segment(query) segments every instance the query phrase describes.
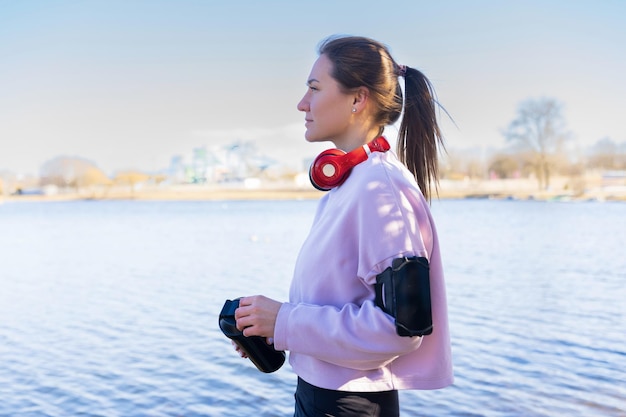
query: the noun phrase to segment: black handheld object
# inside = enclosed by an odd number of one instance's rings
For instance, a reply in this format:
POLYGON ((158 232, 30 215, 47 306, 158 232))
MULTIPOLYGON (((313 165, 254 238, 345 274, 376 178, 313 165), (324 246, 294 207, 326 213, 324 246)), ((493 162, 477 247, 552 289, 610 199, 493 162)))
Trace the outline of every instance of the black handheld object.
POLYGON ((236 327, 235 312, 239 305, 239 299, 233 300, 226 300, 219 316, 219 327, 226 336, 235 342, 261 372, 270 373, 279 369, 283 364, 285 360, 285 352, 275 350, 272 345, 267 344, 265 338, 257 336, 253 336, 247 337, 236 327))
POLYGON ((396 330, 398 335, 411 337, 429 335, 433 330, 429 273, 430 269, 428 261, 425 257, 395 258, 391 266, 377 276, 375 287, 376 294, 375 303, 384 311, 395 318, 396 330))

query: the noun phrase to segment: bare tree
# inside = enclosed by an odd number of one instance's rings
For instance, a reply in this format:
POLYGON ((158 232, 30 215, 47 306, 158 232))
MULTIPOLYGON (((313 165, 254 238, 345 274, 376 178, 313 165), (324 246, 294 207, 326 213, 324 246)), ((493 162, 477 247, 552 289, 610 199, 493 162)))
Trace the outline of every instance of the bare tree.
POLYGON ((521 103, 518 108, 516 117, 502 133, 508 142, 512 142, 519 146, 522 151, 528 151, 531 157, 530 161, 535 171, 540 189, 548 188, 553 160, 560 151, 562 143, 569 136, 562 113, 562 105, 554 99, 547 98, 529 99, 521 103))
POLYGON ((443 178, 452 179, 461 179, 465 178, 474 179, 483 179, 486 175, 486 166, 481 148, 466 148, 464 149, 449 149, 441 160, 441 166, 442 168, 440 172, 443 178))
POLYGON ((515 157, 515 156, 504 153, 498 153, 493 156, 490 159, 488 167, 489 173, 494 175, 498 178, 504 179, 509 178, 514 178, 519 175, 520 169, 520 163, 515 157))
POLYGON ((626 142, 622 143, 621 146, 608 137, 605 137, 596 142, 589 150, 588 162, 587 164, 589 168, 594 169, 617 170, 626 169, 626 142))
POLYGON ((77 157, 59 156, 44 163, 40 169, 40 181, 41 185, 55 185, 64 188, 73 187, 77 192, 80 188, 95 185, 108 185, 110 180, 94 163, 83 158, 77 157))
POLYGON ((139 171, 134 171, 131 170, 119 172, 115 175, 114 182, 118 184, 125 184, 129 185, 130 189, 131 197, 134 198, 137 185, 146 182, 150 180, 150 175, 144 173, 139 171))

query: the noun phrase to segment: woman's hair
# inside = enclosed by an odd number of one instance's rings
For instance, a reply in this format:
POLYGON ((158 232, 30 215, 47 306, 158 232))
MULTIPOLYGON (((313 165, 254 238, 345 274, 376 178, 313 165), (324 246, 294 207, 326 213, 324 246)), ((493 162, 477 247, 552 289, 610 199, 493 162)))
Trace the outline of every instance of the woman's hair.
POLYGON ((405 80, 404 114, 400 125, 397 146, 398 157, 407 167, 414 176, 424 196, 430 200, 432 186, 437 190, 438 174, 438 146, 443 147, 443 141, 436 117, 437 102, 434 97, 434 91, 428 79, 417 69, 399 65, 395 62, 386 46, 370 38, 350 36, 334 36, 326 39, 319 45, 319 54, 328 57, 333 65, 332 76, 347 93, 361 87, 367 87, 379 111, 373 114, 381 135, 386 126, 395 123, 400 118, 403 108, 403 96, 398 77, 403 76, 405 80))

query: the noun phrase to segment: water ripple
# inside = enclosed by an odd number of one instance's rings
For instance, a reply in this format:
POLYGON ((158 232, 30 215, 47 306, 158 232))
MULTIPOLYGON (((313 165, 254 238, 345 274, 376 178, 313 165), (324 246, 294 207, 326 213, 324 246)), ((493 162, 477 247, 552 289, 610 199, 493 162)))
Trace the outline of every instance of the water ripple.
MULTIPOLYGON (((71 416, 291 416, 295 376, 287 365, 274 374, 261 374, 248 360, 240 359, 217 327, 217 315, 225 299, 258 292, 285 300, 297 251, 306 234, 315 208, 313 202, 245 202, 211 203, 76 202, 55 204, 7 204, 0 206, 0 348, 0 416, 14 417, 71 416)), ((626 216, 625 205, 601 204, 551 205, 525 202, 449 201, 433 203, 433 213, 437 220, 446 268, 456 383, 446 390, 401 392, 402 415, 471 417, 626 416, 626 370, 624 366, 626 323, 624 276, 626 262, 620 252, 626 245, 624 234, 608 233, 626 216)))

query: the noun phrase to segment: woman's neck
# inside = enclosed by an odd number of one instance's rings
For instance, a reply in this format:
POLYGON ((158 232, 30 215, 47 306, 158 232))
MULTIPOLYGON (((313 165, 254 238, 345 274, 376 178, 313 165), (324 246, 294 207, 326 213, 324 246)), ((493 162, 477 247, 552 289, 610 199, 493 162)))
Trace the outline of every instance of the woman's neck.
POLYGON ((344 151, 349 152, 366 144, 370 142, 380 136, 379 129, 377 128, 375 129, 371 129, 368 131, 360 132, 356 134, 348 136, 340 140, 333 140, 335 147, 344 151))

